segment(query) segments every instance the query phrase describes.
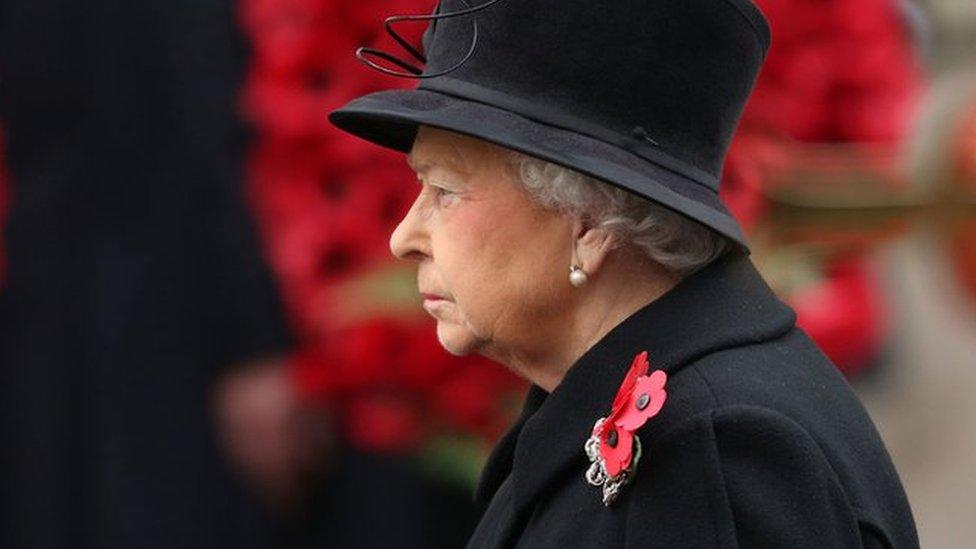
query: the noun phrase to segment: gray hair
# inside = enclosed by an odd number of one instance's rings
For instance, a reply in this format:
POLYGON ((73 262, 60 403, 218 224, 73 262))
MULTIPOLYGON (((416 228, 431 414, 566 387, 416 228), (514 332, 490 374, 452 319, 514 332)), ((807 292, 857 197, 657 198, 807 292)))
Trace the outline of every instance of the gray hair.
POLYGON ((593 224, 605 228, 617 236, 621 244, 630 244, 667 269, 685 275, 704 267, 731 248, 729 240, 707 227, 652 201, 571 169, 511 150, 510 163, 516 169, 519 180, 532 199, 545 208, 562 211, 579 216, 593 224))

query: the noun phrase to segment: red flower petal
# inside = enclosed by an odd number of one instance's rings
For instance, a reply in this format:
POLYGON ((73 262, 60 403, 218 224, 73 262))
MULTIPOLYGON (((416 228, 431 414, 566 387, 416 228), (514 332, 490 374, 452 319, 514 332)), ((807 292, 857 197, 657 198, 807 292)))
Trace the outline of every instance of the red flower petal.
POLYGON ((611 418, 619 413, 623 408, 639 376, 645 375, 649 367, 647 351, 644 351, 635 356, 630 367, 614 400, 612 409, 611 418))
POLYGON ((601 430, 603 431, 600 438, 600 453, 605 462, 607 473, 612 477, 616 476, 630 465, 632 457, 633 443, 633 434, 623 429, 616 429, 617 437, 617 443, 615 447, 610 446, 609 441, 610 433, 615 430, 609 427, 601 430))
POLYGON ((640 428, 649 419, 659 413, 666 399, 667 394, 664 388, 667 378, 666 372, 657 370, 649 376, 642 376, 637 379, 635 386, 623 410, 618 416, 614 422, 620 428, 632 432, 640 428), (638 405, 645 395, 647 400, 642 410, 638 405))

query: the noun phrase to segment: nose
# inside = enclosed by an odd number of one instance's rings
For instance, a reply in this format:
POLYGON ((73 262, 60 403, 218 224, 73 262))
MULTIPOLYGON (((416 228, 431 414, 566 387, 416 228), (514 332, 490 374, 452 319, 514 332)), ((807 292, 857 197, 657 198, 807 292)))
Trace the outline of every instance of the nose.
POLYGON ((425 224, 424 216, 419 215, 421 196, 418 196, 408 211, 392 233, 390 239, 390 248, 393 255, 399 259, 408 259, 418 261, 430 255, 427 231, 425 224))

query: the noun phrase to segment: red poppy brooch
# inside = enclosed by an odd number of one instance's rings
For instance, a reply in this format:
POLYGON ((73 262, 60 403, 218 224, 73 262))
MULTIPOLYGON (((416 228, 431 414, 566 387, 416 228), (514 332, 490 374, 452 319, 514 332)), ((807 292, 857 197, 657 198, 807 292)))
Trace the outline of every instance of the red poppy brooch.
POLYGON ((609 506, 616 499, 622 487, 631 482, 636 472, 636 467, 641 455, 641 442, 635 431, 660 412, 667 396, 665 386, 668 376, 661 369, 648 374, 649 364, 646 350, 635 357, 614 399, 610 416, 597 419, 590 437, 583 446, 591 464, 586 473, 586 479, 591 485, 603 487, 603 504, 609 506))

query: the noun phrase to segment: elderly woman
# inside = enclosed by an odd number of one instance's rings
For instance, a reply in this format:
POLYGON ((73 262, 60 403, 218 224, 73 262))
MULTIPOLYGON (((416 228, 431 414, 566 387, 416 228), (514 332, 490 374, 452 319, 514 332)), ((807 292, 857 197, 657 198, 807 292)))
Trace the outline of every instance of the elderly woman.
POLYGON ((423 70, 382 51, 360 49, 359 57, 383 72, 422 79, 417 89, 377 92, 357 99, 330 116, 341 129, 404 153, 419 179, 420 194, 390 239, 395 256, 416 262, 424 308, 436 319, 439 342, 452 354, 478 353, 491 357, 532 382, 520 418, 493 450, 475 496, 487 506, 468 547, 790 547, 918 547, 912 516, 898 476, 870 419, 839 373, 795 323, 795 313, 774 295, 749 261, 747 240, 718 198, 719 176, 728 145, 770 43, 764 16, 747 0, 620 1, 609 4, 571 0, 492 0, 476 6, 444 0, 438 7, 423 38, 425 55, 410 49, 426 66, 423 70), (374 62, 381 57, 404 71, 374 62))

